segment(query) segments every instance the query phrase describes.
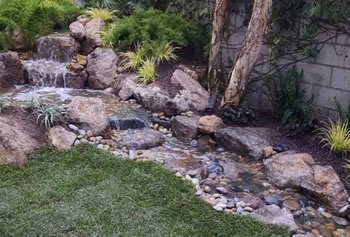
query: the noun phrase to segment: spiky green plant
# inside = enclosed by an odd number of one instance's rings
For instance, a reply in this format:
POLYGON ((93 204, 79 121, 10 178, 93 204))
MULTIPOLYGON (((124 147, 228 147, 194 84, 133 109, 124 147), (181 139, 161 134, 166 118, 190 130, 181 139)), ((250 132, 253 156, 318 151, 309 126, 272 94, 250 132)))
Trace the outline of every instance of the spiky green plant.
POLYGON ((147 54, 148 48, 143 45, 145 44, 139 43, 138 44, 137 42, 134 53, 133 51, 129 51, 125 53, 122 53, 124 59, 122 62, 125 68, 129 69, 133 69, 136 70, 143 66, 142 65, 145 59, 147 54))
POLYGON ((116 14, 119 12, 116 10, 112 10, 105 8, 87 8, 89 9, 85 10, 85 14, 92 18, 100 18, 106 22, 114 20, 116 18, 116 14))
POLYGON ((13 103, 10 97, 6 96, 0 96, 0 112, 1 114, 4 110, 5 109, 13 105, 13 103))
POLYGON ((170 43, 163 43, 159 44, 155 43, 152 43, 151 46, 152 57, 155 58, 157 64, 159 64, 165 62, 173 61, 177 60, 178 57, 176 56, 175 51, 180 48, 172 45, 172 42, 168 42, 170 43))
POLYGON ((147 84, 151 83, 155 80, 156 74, 156 64, 155 59, 151 58, 147 58, 147 59, 143 61, 142 65, 139 69, 138 72, 140 77, 140 81, 145 84, 147 84))
POLYGON ((331 151, 336 152, 334 153, 347 154, 350 150, 350 135, 349 124, 347 120, 339 120, 335 122, 331 121, 330 119, 329 123, 325 122, 323 122, 321 128, 318 129, 318 134, 321 138, 320 142, 324 144, 324 147, 329 147, 331 151))
POLYGON ((49 101, 40 97, 36 96, 29 96, 24 103, 23 108, 24 106, 24 109, 32 110, 32 111, 41 107, 49 102, 49 101))
POLYGON ((63 115, 62 117, 61 111, 59 107, 55 105, 48 105, 46 104, 39 107, 34 110, 33 114, 36 115, 36 120, 38 124, 43 125, 47 128, 49 128, 55 123, 63 120, 63 115))

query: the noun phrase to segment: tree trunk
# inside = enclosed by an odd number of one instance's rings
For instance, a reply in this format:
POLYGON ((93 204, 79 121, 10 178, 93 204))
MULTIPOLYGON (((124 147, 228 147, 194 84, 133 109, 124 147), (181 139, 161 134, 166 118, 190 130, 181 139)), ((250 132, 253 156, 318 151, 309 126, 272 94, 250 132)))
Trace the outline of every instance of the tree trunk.
POLYGON ((272 6, 272 0, 255 0, 252 14, 246 35, 236 61, 236 63, 230 77, 230 81, 223 98, 221 103, 221 107, 229 106, 234 105, 239 105, 241 96, 245 89, 247 83, 249 79, 249 75, 253 68, 257 60, 262 46, 265 33, 267 29, 271 14, 272 6))
POLYGON ((216 0, 214 16, 212 34, 211 45, 209 59, 208 82, 208 88, 211 93, 216 83, 217 77, 218 77, 218 73, 221 67, 221 43, 223 38, 224 32, 224 27, 228 4, 228 0, 216 0))

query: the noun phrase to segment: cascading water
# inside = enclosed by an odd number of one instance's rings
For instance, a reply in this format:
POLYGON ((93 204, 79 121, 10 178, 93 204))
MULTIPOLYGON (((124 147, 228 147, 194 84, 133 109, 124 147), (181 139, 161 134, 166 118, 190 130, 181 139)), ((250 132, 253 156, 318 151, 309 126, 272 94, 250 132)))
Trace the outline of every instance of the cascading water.
POLYGON ((23 64, 29 80, 32 85, 42 87, 61 87, 66 88, 66 74, 68 73, 68 69, 66 67, 67 63, 62 63, 48 60, 44 59, 37 60, 32 60, 24 61, 23 64))

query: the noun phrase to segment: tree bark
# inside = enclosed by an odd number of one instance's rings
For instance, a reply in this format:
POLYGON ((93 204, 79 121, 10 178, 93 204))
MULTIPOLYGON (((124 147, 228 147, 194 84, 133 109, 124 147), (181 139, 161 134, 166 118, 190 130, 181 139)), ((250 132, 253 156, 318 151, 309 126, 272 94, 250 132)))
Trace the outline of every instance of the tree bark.
POLYGON ((218 75, 218 73, 221 67, 221 44, 223 39, 224 33, 224 27, 228 4, 228 0, 216 0, 214 16, 212 34, 211 45, 209 57, 208 81, 208 88, 210 92, 214 89, 218 75))
POLYGON ((245 89, 246 85, 249 80, 249 75, 253 68, 258 58, 261 48, 263 44, 263 40, 267 29, 271 14, 272 10, 272 0, 255 0, 252 14, 246 35, 239 53, 234 67, 230 77, 230 81, 223 98, 221 103, 221 107, 230 106, 234 105, 235 106, 239 105, 241 96, 245 89))

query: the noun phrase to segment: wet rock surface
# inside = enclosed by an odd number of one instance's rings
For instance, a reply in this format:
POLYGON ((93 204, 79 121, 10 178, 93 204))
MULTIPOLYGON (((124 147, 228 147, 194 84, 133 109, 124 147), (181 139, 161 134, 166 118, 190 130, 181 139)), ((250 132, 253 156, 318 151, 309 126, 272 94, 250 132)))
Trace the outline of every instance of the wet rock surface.
POLYGON ((139 108, 135 108, 129 107, 131 108, 126 108, 121 110, 112 115, 109 120, 110 120, 111 128, 115 130, 121 130, 136 129, 149 128, 150 126, 149 116, 143 109, 139 108))

